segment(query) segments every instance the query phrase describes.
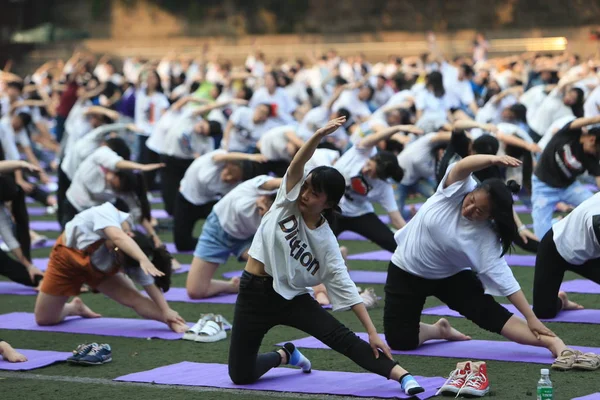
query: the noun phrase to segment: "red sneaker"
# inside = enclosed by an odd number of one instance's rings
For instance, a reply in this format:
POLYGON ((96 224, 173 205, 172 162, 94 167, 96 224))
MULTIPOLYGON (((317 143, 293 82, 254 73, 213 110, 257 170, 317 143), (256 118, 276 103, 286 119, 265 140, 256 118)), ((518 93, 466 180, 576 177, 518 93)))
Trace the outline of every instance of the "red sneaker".
POLYGON ((443 386, 439 390, 437 394, 457 394, 465 384, 468 376, 470 376, 472 373, 471 361, 467 361, 458 363, 455 370, 451 372, 449 377, 443 386))
POLYGON ((473 362, 472 365, 473 372, 468 376, 464 385, 462 389, 461 388, 458 394, 474 396, 475 397, 482 397, 489 392, 489 381, 487 375, 487 367, 485 362, 473 362))

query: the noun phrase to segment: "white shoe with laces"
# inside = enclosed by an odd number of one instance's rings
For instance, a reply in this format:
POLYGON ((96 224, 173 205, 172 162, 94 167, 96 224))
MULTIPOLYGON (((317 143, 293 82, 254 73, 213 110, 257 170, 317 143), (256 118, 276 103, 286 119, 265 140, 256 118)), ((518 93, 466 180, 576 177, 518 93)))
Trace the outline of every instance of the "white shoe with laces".
POLYGON ((436 396, 440 394, 457 394, 462 389, 471 373, 471 361, 457 363, 456 369, 451 372, 448 378, 436 394, 436 396))

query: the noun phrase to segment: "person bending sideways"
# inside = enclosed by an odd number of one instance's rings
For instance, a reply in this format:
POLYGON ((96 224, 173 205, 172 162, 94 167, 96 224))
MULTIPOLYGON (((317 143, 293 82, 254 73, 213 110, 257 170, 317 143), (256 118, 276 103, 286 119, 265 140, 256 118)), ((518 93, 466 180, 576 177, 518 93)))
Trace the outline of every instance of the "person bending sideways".
POLYGON ((542 239, 536 260, 533 294, 533 309, 538 318, 554 318, 560 310, 582 309, 582 306, 569 300, 566 293, 559 290, 566 271, 572 271, 600 285, 600 192, 579 205, 566 217, 554 225, 542 239))
POLYGON ((225 263, 232 253, 240 260, 248 260, 248 249, 264 215, 270 208, 274 200, 274 194, 281 184, 281 178, 272 178, 266 175, 260 175, 237 186, 216 203, 204 224, 197 244, 186 284, 188 296, 193 299, 212 297, 222 293, 238 293, 240 278, 235 277, 228 281, 212 279, 219 265, 225 263))
POLYGON ((70 221, 52 249, 46 273, 35 306, 35 317, 38 325, 55 325, 61 322, 68 316, 80 316, 86 318, 101 317, 85 305, 79 297, 75 297, 71 302, 67 303, 69 297, 78 295, 83 283, 122 304, 133 309, 142 317, 163 322, 176 332, 183 333, 188 328, 183 319, 179 314, 170 308, 163 295, 170 288, 171 256, 164 248, 155 248, 151 240, 140 234, 134 234, 130 229, 131 223, 129 214, 120 212, 109 202, 80 212, 70 221), (142 295, 128 276, 144 288, 149 297, 142 295))
POLYGON ((392 359, 389 348, 378 335, 354 283, 350 278, 336 239, 325 216, 330 216, 344 194, 346 186, 343 175, 332 167, 318 167, 305 174, 305 166, 324 137, 332 133, 346 121, 343 117, 331 121, 312 136, 295 155, 283 179, 274 203, 263 218, 250 248, 248 261, 242 275, 235 309, 229 356, 229 376, 235 384, 248 384, 256 381, 270 369, 287 364, 301 367, 304 372, 311 372, 311 363, 291 343, 287 343, 280 349, 271 353, 258 354, 264 335, 275 325, 287 325, 309 333, 352 360, 362 367, 385 378, 399 381, 404 392, 411 395, 425 391, 412 376, 392 359), (318 304, 309 293, 309 288, 324 283, 335 311, 351 308, 368 332, 370 343, 363 341, 318 304))
POLYGON ((474 172, 491 166, 516 167, 521 162, 508 156, 472 155, 450 165, 435 194, 429 198, 413 219, 394 236, 398 246, 389 264, 385 292, 384 326, 387 343, 395 350, 415 349, 425 342, 435 339, 466 340, 471 339, 457 331, 443 318, 433 325, 420 323, 421 313, 427 297, 434 296, 465 317, 484 329, 499 334, 517 343, 547 348, 557 359, 571 353, 562 340, 540 322, 532 310, 504 258, 518 232, 512 213, 512 193, 518 185, 513 181, 507 185, 502 180, 491 178, 477 184, 473 177, 474 172), (525 316, 526 320, 519 318, 495 301, 492 295, 504 296, 525 316))

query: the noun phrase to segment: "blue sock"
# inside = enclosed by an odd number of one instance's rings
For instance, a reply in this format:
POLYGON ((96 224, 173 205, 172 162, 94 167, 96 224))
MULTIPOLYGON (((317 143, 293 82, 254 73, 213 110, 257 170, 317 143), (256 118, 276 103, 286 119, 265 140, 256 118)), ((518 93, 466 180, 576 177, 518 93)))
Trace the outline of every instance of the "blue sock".
POLYGON ((301 368, 303 372, 307 373, 311 373, 311 362, 297 349, 295 347, 292 343, 287 343, 282 347, 286 352, 288 356, 288 364, 290 365, 297 366, 301 368))
POLYGON ((413 376, 408 373, 403 375, 399 380, 401 387, 407 395, 412 395, 424 392, 426 390, 420 386, 413 376))

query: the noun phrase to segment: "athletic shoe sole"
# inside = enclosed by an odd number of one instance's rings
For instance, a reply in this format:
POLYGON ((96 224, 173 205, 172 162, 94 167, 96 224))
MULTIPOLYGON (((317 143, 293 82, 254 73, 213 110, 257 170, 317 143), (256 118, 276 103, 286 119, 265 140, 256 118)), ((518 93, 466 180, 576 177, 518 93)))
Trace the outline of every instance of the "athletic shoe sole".
POLYGON ((83 361, 85 360, 82 360, 78 362, 78 363, 82 365, 100 365, 111 362, 112 361, 112 357, 100 362, 83 361))

